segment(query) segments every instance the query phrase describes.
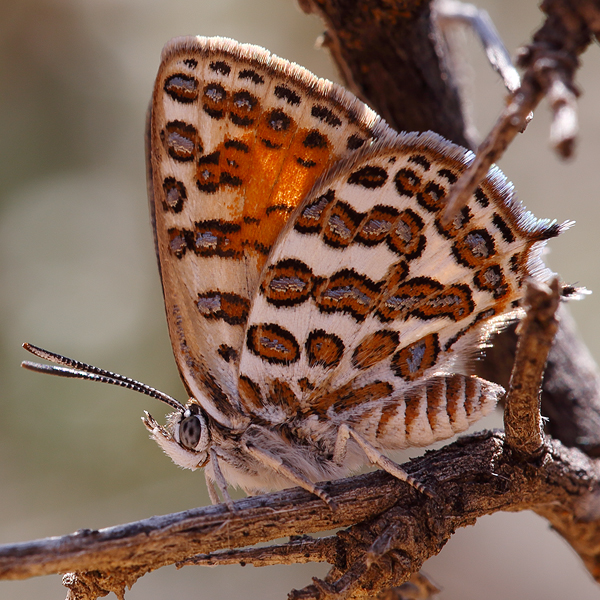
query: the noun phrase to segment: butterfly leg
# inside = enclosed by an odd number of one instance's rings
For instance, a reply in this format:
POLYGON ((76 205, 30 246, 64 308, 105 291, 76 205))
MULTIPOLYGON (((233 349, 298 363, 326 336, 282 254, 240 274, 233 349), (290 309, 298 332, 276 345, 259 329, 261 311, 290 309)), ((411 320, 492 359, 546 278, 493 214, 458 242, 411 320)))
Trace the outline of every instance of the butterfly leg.
POLYGON ((221 503, 221 501, 218 495, 214 482, 210 478, 206 470, 205 471, 205 477, 207 488, 211 502, 214 505, 221 503))
POLYGON ((338 428, 335 445, 334 447, 333 460, 337 465, 342 465, 346 455, 347 445, 350 435, 350 429, 347 425, 343 424, 338 428))
POLYGON ((327 493, 305 477, 302 473, 290 465, 285 464, 280 458, 269 453, 263 451, 248 443, 246 443, 245 447, 247 451, 251 456, 264 465, 272 469, 287 479, 294 484, 301 487, 317 496, 327 504, 332 511, 336 510, 337 506, 335 502, 327 493))
MULTIPOLYGON (((364 452, 371 463, 379 467, 398 479, 406 482, 420 492, 423 493, 429 497, 434 498, 433 493, 425 486, 413 477, 407 473, 396 463, 384 455, 347 425, 343 424, 340 429, 344 428, 348 431, 346 441, 350 436, 354 439, 364 452)), ((336 448, 334 451, 334 457, 340 435, 338 432, 338 439, 336 439, 336 448)))
POLYGON ((233 501, 228 491, 228 484, 224 477, 220 468, 217 455, 215 449, 210 447, 210 460, 214 475, 214 482, 210 480, 206 471, 205 473, 210 500, 214 504, 220 504, 221 502, 216 491, 214 484, 216 484, 223 497, 223 501, 231 512, 235 512, 233 501))

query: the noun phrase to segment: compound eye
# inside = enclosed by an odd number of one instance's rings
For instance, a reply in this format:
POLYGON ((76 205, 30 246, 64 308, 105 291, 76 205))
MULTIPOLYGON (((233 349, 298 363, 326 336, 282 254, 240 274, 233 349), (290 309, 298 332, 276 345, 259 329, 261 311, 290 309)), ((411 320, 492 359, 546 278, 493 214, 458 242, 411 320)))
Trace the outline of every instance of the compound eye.
POLYGON ((185 447, 194 451, 200 440, 202 432, 202 423, 200 419, 196 414, 183 419, 180 423, 179 428, 179 433, 180 443, 185 447))

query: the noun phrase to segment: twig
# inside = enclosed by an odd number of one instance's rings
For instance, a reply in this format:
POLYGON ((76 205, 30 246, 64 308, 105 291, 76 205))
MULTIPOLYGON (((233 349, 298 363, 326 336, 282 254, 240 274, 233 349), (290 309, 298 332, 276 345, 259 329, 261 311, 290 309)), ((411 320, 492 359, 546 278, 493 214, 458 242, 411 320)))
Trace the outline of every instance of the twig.
POLYGON ((515 361, 507 395, 504 417, 507 448, 525 456, 534 456, 540 453, 544 446, 543 430, 541 420, 539 396, 548 355, 558 328, 558 322, 556 315, 560 301, 560 284, 556 277, 550 284, 550 288, 538 282, 532 280, 528 282, 525 297, 526 315, 519 325, 519 339, 515 361))
MULTIPOLYGON (((595 540, 600 530, 600 516, 593 511, 600 488, 600 475, 595 464, 579 451, 567 449, 558 442, 551 440, 543 464, 522 462, 504 453, 504 436, 500 433, 464 437, 447 447, 428 453, 403 467, 437 492, 443 501, 437 504, 386 474, 378 472, 328 484, 327 490, 341 507, 334 513, 320 501, 302 490, 296 489, 237 501, 235 514, 223 506, 205 507, 96 531, 84 531, 66 536, 0 547, 0 579, 16 579, 67 571, 78 571, 75 584, 85 584, 92 593, 73 597, 93 599, 99 596, 98 590, 121 591, 148 571, 183 560, 197 554, 228 548, 239 548, 293 534, 315 532, 359 523, 338 537, 330 585, 343 584, 357 594, 363 587, 380 590, 400 584, 428 558, 437 553, 458 527, 473 524, 478 517, 501 510, 537 510, 542 514, 550 503, 559 508, 551 521, 583 557, 590 571, 600 579, 600 550, 595 540), (381 536, 394 522, 407 526, 385 548, 393 551, 380 557, 381 536)), ((322 560, 323 548, 316 544, 313 548, 305 547, 311 559, 322 560)))
POLYGON ((448 223, 466 203, 478 184, 516 136, 525 129, 529 116, 544 96, 548 96, 553 114, 553 121, 551 129, 551 143, 563 158, 571 156, 577 131, 576 100, 578 93, 573 82, 575 72, 579 65, 578 57, 592 41, 593 35, 598 33, 590 28, 599 19, 600 9, 596 0, 545 0, 540 7, 548 16, 542 27, 534 34, 533 41, 519 52, 519 66, 526 68, 520 88, 516 91, 491 131, 479 147, 473 162, 450 191, 443 218, 448 223))
POLYGON ((337 538, 333 536, 316 539, 306 536, 293 536, 287 544, 276 545, 256 548, 227 550, 222 552, 214 552, 207 554, 199 554, 182 561, 176 563, 177 568, 190 565, 203 566, 210 566, 236 564, 244 565, 252 563, 255 567, 279 564, 297 564, 311 562, 325 562, 334 563, 338 550, 337 538))
POLYGON ((436 18, 443 26, 461 22, 471 27, 480 39, 490 64, 502 79, 506 88, 511 92, 515 92, 520 87, 520 77, 517 70, 513 65, 510 56, 487 11, 479 8, 473 4, 467 3, 457 0, 438 0, 435 4, 436 18))

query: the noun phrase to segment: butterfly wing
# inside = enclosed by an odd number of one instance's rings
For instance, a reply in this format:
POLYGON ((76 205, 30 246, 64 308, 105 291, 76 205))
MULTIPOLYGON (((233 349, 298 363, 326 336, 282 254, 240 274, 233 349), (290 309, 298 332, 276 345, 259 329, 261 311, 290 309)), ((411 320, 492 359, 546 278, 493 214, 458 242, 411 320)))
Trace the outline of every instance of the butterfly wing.
POLYGON ((543 241, 560 233, 561 226, 532 218, 513 197, 512 188, 497 169, 492 171, 457 217, 446 225, 440 217, 449 190, 473 155, 433 134, 400 134, 392 144, 377 143, 356 157, 341 162, 312 190, 282 233, 267 262, 257 296, 253 299, 240 366, 240 381, 249 404, 262 417, 274 422, 300 418, 316 437, 328 425, 350 424, 367 439, 385 449, 428 444, 461 429, 493 407, 502 388, 466 375, 474 357, 491 330, 513 313, 522 295, 524 278, 531 276, 544 280, 551 276, 539 259, 543 241))
POLYGON ((335 161, 355 153, 374 139, 393 135, 381 119, 365 105, 336 85, 319 79, 300 67, 278 58, 259 47, 240 44, 232 40, 200 37, 175 39, 165 47, 154 90, 149 119, 149 183, 153 224, 169 329, 177 365, 190 395, 199 401, 212 416, 225 425, 234 426, 243 409, 238 397, 238 366, 249 310, 266 258, 288 219, 320 175, 335 161))

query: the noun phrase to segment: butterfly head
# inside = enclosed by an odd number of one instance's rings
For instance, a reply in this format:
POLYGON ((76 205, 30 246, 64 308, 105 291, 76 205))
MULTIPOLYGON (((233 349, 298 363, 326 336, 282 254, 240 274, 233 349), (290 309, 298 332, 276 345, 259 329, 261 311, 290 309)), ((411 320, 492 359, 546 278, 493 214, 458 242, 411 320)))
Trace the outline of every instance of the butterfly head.
POLYGON ((166 426, 161 425, 146 411, 142 421, 163 450, 176 464, 193 470, 205 466, 209 459, 209 450, 211 439, 207 415, 197 403, 191 401, 185 406, 174 398, 145 384, 118 374, 43 349, 27 343, 22 346, 36 356, 55 363, 53 366, 24 361, 21 366, 33 371, 65 377, 97 381, 131 389, 157 399, 176 410, 168 416, 166 426))
POLYGON ((211 442, 211 438, 205 413, 197 404, 190 402, 183 410, 179 410, 168 416, 166 426, 161 426, 147 411, 142 419, 154 439, 168 456, 179 466, 193 470, 205 466, 209 459, 209 449, 211 442))

